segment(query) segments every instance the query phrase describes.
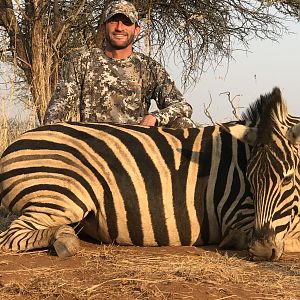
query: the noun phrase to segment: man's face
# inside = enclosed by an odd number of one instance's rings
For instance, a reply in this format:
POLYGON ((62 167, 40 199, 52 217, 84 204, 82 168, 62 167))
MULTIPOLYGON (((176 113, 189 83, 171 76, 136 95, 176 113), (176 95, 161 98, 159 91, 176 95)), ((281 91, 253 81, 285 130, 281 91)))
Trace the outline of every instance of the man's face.
POLYGON ((139 32, 141 28, 137 25, 132 23, 129 18, 122 14, 116 14, 107 21, 105 25, 105 35, 107 43, 113 48, 118 50, 127 48, 131 44, 132 44, 135 37, 139 32))

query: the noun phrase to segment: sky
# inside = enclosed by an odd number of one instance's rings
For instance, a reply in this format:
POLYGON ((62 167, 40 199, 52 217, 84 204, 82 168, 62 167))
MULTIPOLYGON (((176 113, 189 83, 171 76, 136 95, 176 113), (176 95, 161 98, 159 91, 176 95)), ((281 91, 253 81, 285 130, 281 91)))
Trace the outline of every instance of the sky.
MULTIPOLYGON (((243 107, 239 110, 242 112, 262 94, 270 93, 275 86, 280 88, 284 99, 287 104, 289 113, 293 115, 300 116, 300 73, 300 23, 296 24, 289 24, 289 28, 294 34, 286 35, 277 42, 273 42, 269 40, 257 40, 250 43, 249 52, 237 52, 233 55, 234 59, 228 65, 224 61, 224 66, 214 71, 211 70, 203 74, 199 82, 193 90, 184 95, 193 108, 192 120, 204 124, 211 124, 210 120, 205 116, 203 106, 209 104, 211 94, 212 102, 211 107, 209 111, 214 121, 228 121, 233 119, 232 111, 226 94, 219 94, 230 91, 231 99, 235 98, 234 103, 239 107, 243 107)), ((180 88, 180 75, 177 69, 172 67, 168 70, 180 88)))

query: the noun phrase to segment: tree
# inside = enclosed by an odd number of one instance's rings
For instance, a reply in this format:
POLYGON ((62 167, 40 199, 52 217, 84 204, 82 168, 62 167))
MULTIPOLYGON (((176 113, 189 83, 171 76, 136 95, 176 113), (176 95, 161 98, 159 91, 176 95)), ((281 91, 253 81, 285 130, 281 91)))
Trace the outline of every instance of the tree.
MULTIPOLYGON (((185 87, 194 84, 206 67, 212 64, 216 65, 223 59, 230 59, 234 50, 238 47, 247 49, 249 41, 254 38, 262 38, 279 39, 286 31, 283 21, 287 18, 298 18, 300 5, 299 1, 261 1, 229 0, 218 1, 204 0, 133 0, 142 18, 142 33, 141 38, 145 38, 148 51, 153 56, 157 56, 163 59, 172 52, 183 64, 182 82, 185 87)), ((23 71, 24 76, 31 89, 32 97, 36 107, 38 118, 42 121, 46 106, 52 94, 64 64, 69 58, 72 53, 82 47, 92 47, 101 45, 102 37, 99 25, 103 19, 103 11, 110 0, 78 0, 74 2, 69 0, 0 0, 0 37, 2 41, 1 45, 8 45, 8 47, 0 46, 1 53, 10 53, 10 60, 23 71)))

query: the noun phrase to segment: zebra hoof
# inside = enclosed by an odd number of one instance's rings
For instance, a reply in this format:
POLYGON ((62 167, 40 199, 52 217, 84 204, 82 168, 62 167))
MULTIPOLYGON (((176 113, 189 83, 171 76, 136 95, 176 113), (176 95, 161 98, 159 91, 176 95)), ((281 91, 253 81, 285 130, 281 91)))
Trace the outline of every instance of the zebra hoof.
POLYGON ((51 244, 52 244, 54 248, 57 255, 61 258, 69 257, 75 255, 79 250, 80 245, 79 243, 79 239, 75 233, 74 229, 71 227, 67 225, 59 227, 54 236, 51 244))
POLYGON ((63 258, 69 257, 75 255, 79 250, 80 245, 78 237, 74 235, 67 235, 57 239, 53 244, 53 246, 58 257, 63 258))

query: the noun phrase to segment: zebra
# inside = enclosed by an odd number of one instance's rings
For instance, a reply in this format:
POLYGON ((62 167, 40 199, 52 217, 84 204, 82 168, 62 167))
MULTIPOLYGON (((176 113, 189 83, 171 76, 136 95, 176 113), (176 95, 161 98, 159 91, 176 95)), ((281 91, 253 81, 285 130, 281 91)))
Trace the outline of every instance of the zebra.
POLYGON ((4 251, 25 251, 41 248, 53 247, 59 257, 73 256, 79 249, 79 241, 73 226, 79 223, 83 231, 91 237, 103 243, 115 243, 121 245, 160 246, 202 245, 215 244, 222 248, 242 250, 248 249, 252 259, 278 260, 284 252, 300 250, 299 150, 300 134, 300 119, 289 115, 279 89, 275 87, 272 92, 261 96, 244 114, 241 120, 202 128, 175 129, 122 124, 98 123, 61 123, 43 126, 25 133, 4 151, 0 164, 0 197, 2 205, 20 215, 5 232, 0 233, 0 248, 4 251))
POLYGON ((279 88, 274 88, 271 94, 261 98, 242 118, 249 121, 248 126, 235 126, 226 128, 230 134, 252 146, 250 158, 247 163, 246 179, 250 184, 255 213, 252 236, 249 245, 249 253, 252 258, 260 260, 264 259, 275 260, 279 259, 284 252, 300 252, 300 164, 300 118, 290 115, 284 102, 279 88), (257 125, 251 127, 251 123, 257 125))

